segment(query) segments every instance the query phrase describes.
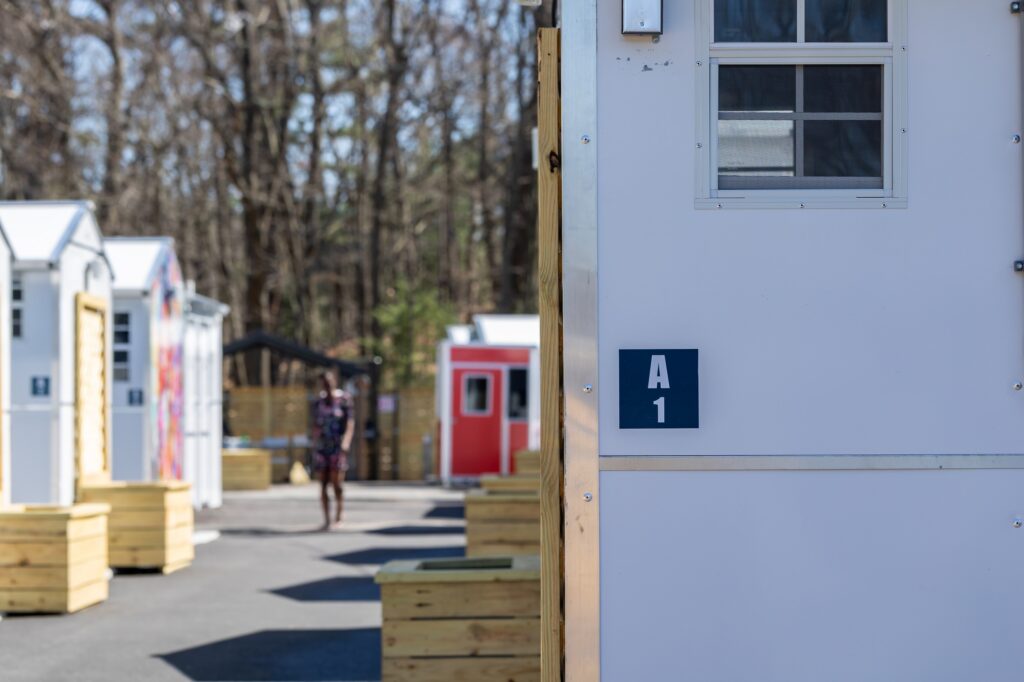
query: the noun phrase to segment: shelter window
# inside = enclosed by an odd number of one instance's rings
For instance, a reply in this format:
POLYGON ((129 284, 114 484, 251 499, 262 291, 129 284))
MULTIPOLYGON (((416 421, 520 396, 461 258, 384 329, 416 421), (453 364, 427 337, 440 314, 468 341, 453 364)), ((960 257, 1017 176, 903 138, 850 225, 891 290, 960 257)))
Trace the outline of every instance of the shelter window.
POLYGON ((529 411, 528 370, 524 368, 514 368, 509 370, 508 419, 516 421, 524 421, 528 419, 529 411))
POLYGON ((114 316, 113 332, 114 340, 113 363, 113 378, 115 382, 130 382, 130 350, 126 347, 130 345, 131 337, 130 327, 132 322, 130 313, 116 312, 114 316))
MULTIPOLYGON (((707 91, 698 106, 707 107, 707 145, 699 143, 698 199, 727 200, 704 202, 703 207, 723 208, 731 200, 788 200, 791 205, 805 207, 804 200, 839 199, 847 200, 905 198, 905 52, 896 48, 905 33, 906 0, 704 0, 698 3, 698 20, 707 38, 703 48, 707 91)), ((889 203, 874 201, 881 208, 889 203)))
POLYGON ((113 350, 113 379, 117 382, 126 382, 130 381, 129 351, 125 350, 113 350))
POLYGON ((114 313, 114 325, 113 329, 115 345, 126 345, 130 344, 130 335, 131 317, 129 313, 114 313))
POLYGON ((490 375, 466 375, 464 382, 464 387, 462 401, 462 414, 470 416, 485 416, 490 414, 490 375))
POLYGON ((23 334, 23 309, 24 293, 23 282, 20 277, 13 277, 11 293, 12 297, 12 336, 15 338, 22 338, 23 334))

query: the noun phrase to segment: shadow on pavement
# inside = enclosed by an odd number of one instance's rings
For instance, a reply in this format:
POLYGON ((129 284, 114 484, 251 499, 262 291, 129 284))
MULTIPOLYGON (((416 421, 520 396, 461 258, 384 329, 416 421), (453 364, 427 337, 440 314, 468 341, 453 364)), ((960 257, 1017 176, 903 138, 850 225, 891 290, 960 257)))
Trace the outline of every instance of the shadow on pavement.
POLYGON ((464 556, 465 548, 461 546, 453 547, 426 547, 400 548, 388 547, 362 550, 324 557, 329 560, 347 564, 372 565, 382 565, 394 560, 414 560, 436 558, 451 558, 464 556))
POLYGON ((234 528, 220 529, 219 532, 224 536, 265 537, 306 536, 310 535, 324 535, 325 531, 318 527, 314 528, 299 530, 285 530, 269 528, 260 528, 234 528))
POLYGON ((465 519, 465 507, 461 504, 442 505, 435 506, 422 517, 426 519, 465 519))
POLYGON ((273 594, 303 602, 321 602, 380 601, 380 591, 372 577, 344 576, 315 581, 269 591, 273 594))
POLYGON ((367 532, 368 534, 388 536, 407 535, 460 535, 465 533, 465 528, 462 526, 427 526, 406 525, 379 529, 367 532))
POLYGON ((197 647, 157 656, 195 682, 221 681, 234 682, 245 680, 260 681, 299 681, 318 682, 332 680, 344 682, 380 679, 381 634, 378 629, 365 628, 346 630, 266 630, 197 647))

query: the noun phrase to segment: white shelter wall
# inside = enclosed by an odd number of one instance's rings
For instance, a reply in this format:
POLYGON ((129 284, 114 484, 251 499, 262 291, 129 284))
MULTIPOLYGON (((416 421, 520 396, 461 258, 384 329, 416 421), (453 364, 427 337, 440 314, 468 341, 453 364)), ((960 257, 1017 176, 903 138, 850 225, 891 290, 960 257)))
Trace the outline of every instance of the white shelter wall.
POLYGON ((57 270, 23 270, 15 268, 14 272, 21 277, 23 289, 23 329, 21 338, 11 338, 10 398, 11 422, 11 502, 53 504, 59 502, 60 494, 58 483, 61 467, 58 397, 61 377, 57 361, 60 355, 59 290, 57 270), (50 380, 50 396, 32 396, 32 381, 34 377, 44 377, 50 380))
POLYGON ((597 73, 599 409, 600 455, 1008 454, 1024 452, 1020 431, 1024 394, 1011 388, 1024 377, 1024 287, 1011 265, 1024 251, 1021 146, 1011 142, 1022 122, 1020 27, 1004 4, 941 0, 909 0, 909 208, 857 210, 795 209, 695 209, 696 130, 694 9, 691 3, 665 3, 665 33, 659 41, 620 35, 620 3, 598 3, 597 73), (623 431, 618 428, 618 348, 699 348, 700 428, 692 431, 623 431))

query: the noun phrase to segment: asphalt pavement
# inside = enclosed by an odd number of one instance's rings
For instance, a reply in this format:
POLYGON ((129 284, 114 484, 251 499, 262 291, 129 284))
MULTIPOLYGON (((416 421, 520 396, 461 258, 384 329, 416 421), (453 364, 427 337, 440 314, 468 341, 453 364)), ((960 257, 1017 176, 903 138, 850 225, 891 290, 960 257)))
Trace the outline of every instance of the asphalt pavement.
POLYGON ((108 602, 69 616, 6 616, 0 623, 0 680, 7 682, 36 681, 210 681, 265 680, 297 682, 379 680, 381 607, 373 575, 381 564, 393 559, 464 555, 463 497, 457 492, 422 485, 346 484, 346 515, 340 530, 319 533, 318 487, 276 487, 267 492, 226 493, 223 508, 197 514, 197 537, 207 542, 197 546, 194 565, 175 574, 116 574, 108 602))

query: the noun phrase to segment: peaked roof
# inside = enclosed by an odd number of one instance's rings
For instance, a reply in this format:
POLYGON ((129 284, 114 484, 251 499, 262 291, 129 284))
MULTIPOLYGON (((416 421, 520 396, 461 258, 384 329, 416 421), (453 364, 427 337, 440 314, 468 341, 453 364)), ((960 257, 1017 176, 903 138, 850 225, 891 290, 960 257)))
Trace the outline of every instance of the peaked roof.
POLYGON ((346 378, 368 373, 367 368, 360 364, 355 363, 330 357, 298 343, 261 331, 254 331, 224 346, 224 356, 232 355, 256 349, 268 349, 286 357, 297 359, 309 365, 333 368, 342 376, 346 378))
POLYGON ((0 202, 0 225, 11 247, 15 260, 57 263, 83 218, 91 215, 93 207, 90 201, 15 201, 11 202, 0 202))
POLYGON ((165 254, 169 251, 173 254, 174 248, 174 239, 167 237, 121 237, 104 239, 104 247, 115 275, 115 292, 147 292, 151 289, 153 280, 159 275, 159 270, 165 254))

